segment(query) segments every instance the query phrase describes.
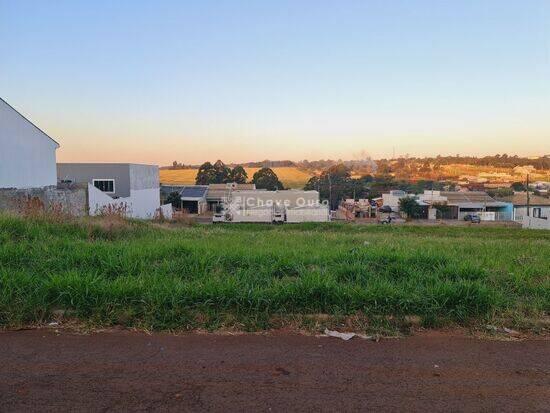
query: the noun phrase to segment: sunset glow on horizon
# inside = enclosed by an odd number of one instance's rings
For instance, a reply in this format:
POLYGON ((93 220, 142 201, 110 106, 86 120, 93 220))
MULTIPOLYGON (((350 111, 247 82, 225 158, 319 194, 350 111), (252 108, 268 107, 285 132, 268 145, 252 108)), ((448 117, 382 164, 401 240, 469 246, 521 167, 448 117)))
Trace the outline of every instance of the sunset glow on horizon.
POLYGON ((189 165, 221 159, 228 163, 271 160, 356 159, 366 153, 376 159, 407 154, 411 156, 515 154, 523 157, 550 154, 550 2, 545 0, 464 2, 410 1, 281 2, 249 4, 242 2, 116 2, 15 2, 0 0, 0 50, 3 62, 0 74, 0 96, 60 143, 58 162, 136 162, 166 165, 175 160, 189 165))

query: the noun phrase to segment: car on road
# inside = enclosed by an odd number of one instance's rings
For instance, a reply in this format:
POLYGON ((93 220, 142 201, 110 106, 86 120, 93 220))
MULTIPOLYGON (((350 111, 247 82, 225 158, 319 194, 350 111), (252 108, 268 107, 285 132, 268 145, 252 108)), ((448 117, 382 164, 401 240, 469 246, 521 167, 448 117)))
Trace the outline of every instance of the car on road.
POLYGON ((464 216, 464 220, 467 221, 474 223, 478 223, 478 225, 481 221, 479 215, 475 214, 467 214, 464 216))

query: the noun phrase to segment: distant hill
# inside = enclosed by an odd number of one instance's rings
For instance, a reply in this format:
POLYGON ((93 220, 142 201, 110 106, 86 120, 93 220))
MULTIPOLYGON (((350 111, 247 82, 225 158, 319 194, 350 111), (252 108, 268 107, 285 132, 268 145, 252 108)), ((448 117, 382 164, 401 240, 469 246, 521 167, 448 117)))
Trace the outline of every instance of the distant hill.
MULTIPOLYGON (((241 164, 247 172, 250 180, 257 170, 262 167, 268 167, 272 168, 286 187, 293 188, 302 188, 311 177, 319 174, 331 166, 342 163, 350 170, 353 177, 358 177, 368 175, 391 175, 399 179, 408 181, 427 180, 444 180, 457 181, 462 180, 466 177, 479 177, 487 182, 508 182, 523 181, 527 172, 533 180, 550 180, 550 155, 535 157, 524 157, 497 154, 493 156, 478 157, 460 156, 412 157, 401 157, 394 159, 384 159, 374 160, 369 158, 354 160, 318 160, 314 161, 266 160, 241 164)), ((161 182, 167 184, 194 184, 197 171, 200 165, 184 165, 175 161, 173 165, 161 167, 161 182)), ((227 164, 232 168, 238 164, 227 164)))

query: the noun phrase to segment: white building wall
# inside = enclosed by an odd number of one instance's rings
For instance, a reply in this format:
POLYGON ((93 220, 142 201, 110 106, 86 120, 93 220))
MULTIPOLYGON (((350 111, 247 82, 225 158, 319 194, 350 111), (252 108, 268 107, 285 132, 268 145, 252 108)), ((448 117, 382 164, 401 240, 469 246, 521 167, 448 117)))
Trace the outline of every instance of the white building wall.
POLYGON ((317 205, 319 204, 319 193, 315 191, 289 190, 273 191, 249 190, 236 190, 231 193, 231 204, 237 204, 244 208, 252 208, 275 205, 285 206, 290 208, 317 205))
POLYGON ((124 206, 127 210, 128 215, 132 214, 131 213, 131 203, 129 202, 130 198, 120 198, 114 199, 109 196, 92 185, 88 183, 88 200, 89 214, 93 216, 102 214, 101 213, 103 209, 109 206, 120 208, 118 207, 124 206))
MULTIPOLYGON (((160 208, 160 195, 158 189, 153 188, 140 190, 131 190, 131 195, 128 197, 123 197, 115 199, 104 193, 90 184, 88 185, 89 211, 91 215, 100 215, 103 209, 110 205, 117 208, 122 207, 126 209, 126 216, 133 218, 146 219, 153 219, 157 210, 160 208)), ((164 207, 163 212, 166 218, 171 218, 171 212, 169 217, 169 212, 164 207)))
POLYGON ((57 184, 56 160, 56 149, 60 146, 0 98, 0 188, 36 188, 48 186, 53 186, 57 184))
MULTIPOLYGON (((513 219, 516 221, 522 221, 524 216, 527 216, 527 207, 525 206, 515 206, 514 209, 514 215, 513 219)), ((541 208, 541 216, 544 217, 550 218, 550 206, 530 206, 530 216, 534 216, 534 209, 539 208, 541 208)))
POLYGON ((149 219, 154 218, 156 210, 160 207, 160 192, 158 188, 147 188, 149 189, 132 190, 129 198, 132 205, 132 217, 136 218, 149 219))
POLYGON ((273 208, 258 208, 256 209, 239 209, 232 211, 231 218, 232 216, 232 222, 241 222, 243 223, 247 222, 262 223, 269 223, 273 222, 274 218, 274 213, 273 208))
POLYGON ((398 212, 399 210, 399 200, 402 198, 409 196, 408 194, 403 191, 399 191, 397 190, 393 191, 393 190, 388 193, 386 193, 382 194, 383 204, 383 206, 389 206, 394 212, 398 212))
POLYGON ((534 218, 535 217, 524 216, 522 222, 522 228, 539 229, 543 229, 550 230, 550 219, 534 218))
POLYGON ((286 209, 286 222, 291 223, 318 222, 326 222, 330 221, 330 218, 328 205, 320 205, 319 207, 309 208, 292 208, 286 209))
POLYGON ((164 204, 166 205, 161 205, 160 209, 161 209, 163 219, 164 218, 170 220, 173 218, 173 209, 172 204, 164 204))
POLYGON ((440 204, 448 202, 447 201, 447 197, 441 195, 440 191, 433 190, 424 190, 424 193, 418 195, 418 200, 424 202, 431 204, 435 204, 440 203, 440 204))

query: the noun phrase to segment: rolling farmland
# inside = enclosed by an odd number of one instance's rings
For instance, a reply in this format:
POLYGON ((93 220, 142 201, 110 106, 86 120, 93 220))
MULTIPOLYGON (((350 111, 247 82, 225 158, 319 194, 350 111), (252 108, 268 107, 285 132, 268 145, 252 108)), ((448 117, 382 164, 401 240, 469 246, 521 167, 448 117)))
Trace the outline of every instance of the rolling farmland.
MULTIPOLYGON (((304 171, 295 167, 274 167, 273 170, 286 187, 296 189, 301 189, 312 175, 304 171)), ((160 169, 160 181, 164 184, 194 184, 197 171, 197 169, 182 169, 176 170, 160 169)), ((254 173, 261 168, 245 168, 250 181, 254 173)))

